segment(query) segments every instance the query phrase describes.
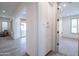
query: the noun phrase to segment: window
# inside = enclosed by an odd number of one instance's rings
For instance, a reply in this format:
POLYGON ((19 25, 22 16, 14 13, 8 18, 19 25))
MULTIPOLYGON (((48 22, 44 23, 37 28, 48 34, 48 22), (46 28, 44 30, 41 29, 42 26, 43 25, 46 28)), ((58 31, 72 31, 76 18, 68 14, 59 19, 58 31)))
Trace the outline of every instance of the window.
POLYGON ((2 22, 2 31, 7 30, 8 30, 8 22, 2 22))
POLYGON ((71 29, 72 33, 78 33, 78 19, 72 19, 71 24, 71 29))

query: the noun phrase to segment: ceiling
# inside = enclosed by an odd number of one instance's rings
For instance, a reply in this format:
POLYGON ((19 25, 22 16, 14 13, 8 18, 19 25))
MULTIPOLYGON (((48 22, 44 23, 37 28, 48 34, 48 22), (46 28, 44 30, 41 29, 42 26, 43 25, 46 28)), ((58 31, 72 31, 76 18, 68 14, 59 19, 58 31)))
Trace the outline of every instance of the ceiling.
POLYGON ((0 2, 0 17, 11 17, 16 10, 17 8, 20 4, 20 2, 0 2), (3 13, 3 10, 5 10, 5 13, 3 13))
MULTIPOLYGON (((62 17, 67 16, 75 15, 79 15, 79 2, 67 3, 69 2, 63 2, 59 3, 59 6, 61 6, 60 11, 61 11, 60 14, 62 17), (63 7, 64 4, 68 5, 65 7, 63 7)), ((13 15, 17 8, 21 3, 22 2, 0 2, 0 16, 3 17, 3 16, 7 17, 11 17, 13 15), (1 11, 5 10, 7 12, 4 13, 1 11)))
POLYGON ((79 15, 79 2, 74 2, 70 3, 66 2, 61 2, 63 3, 59 3, 59 6, 61 6, 60 11, 61 9, 60 13, 62 17, 67 16, 75 15, 79 15), (67 6, 63 7, 64 3, 66 5, 67 6))

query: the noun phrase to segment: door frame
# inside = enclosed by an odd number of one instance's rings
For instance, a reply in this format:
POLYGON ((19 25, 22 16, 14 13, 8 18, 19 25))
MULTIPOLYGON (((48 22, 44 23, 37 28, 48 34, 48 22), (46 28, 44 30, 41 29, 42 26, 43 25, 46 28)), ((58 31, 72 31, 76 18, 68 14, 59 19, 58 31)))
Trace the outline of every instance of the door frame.
MULTIPOLYGON (((27 19, 20 18, 20 36, 21 34, 21 22, 22 22, 26 23, 26 26, 27 26, 27 19)), ((26 28, 26 32, 27 32, 27 28, 26 28)), ((22 37, 22 36, 21 35, 21 37, 22 37)))
MULTIPOLYGON (((59 45, 59 39, 56 38, 56 40, 55 44, 56 42, 55 48, 56 46, 56 53, 60 52, 58 51, 59 47, 58 45, 57 47, 57 42, 59 45)), ((56 23, 57 25, 58 23, 57 24, 58 21, 57 20, 58 18, 60 21, 59 16, 61 14, 58 14, 59 8, 58 7, 60 2, 58 2, 57 5, 57 10, 58 8, 57 13, 57 17, 56 21, 57 21, 56 23)), ((78 39, 78 57, 79 55, 79 37, 78 39)), ((57 30, 56 32, 56 36, 57 38, 57 30)), ((56 24, 56 28, 57 28, 57 26, 56 24)), ((58 34, 59 36, 59 33, 58 34)), ((79 36, 79 33, 78 34, 79 36)))
POLYGON ((56 22, 55 27, 56 31, 55 32, 56 36, 55 34, 55 53, 56 53, 60 52, 58 51, 59 47, 59 32, 57 26, 58 25, 59 27, 58 23, 60 19, 59 18, 59 7, 58 7, 60 2, 57 2, 57 12, 55 22, 56 20, 55 24, 56 22))

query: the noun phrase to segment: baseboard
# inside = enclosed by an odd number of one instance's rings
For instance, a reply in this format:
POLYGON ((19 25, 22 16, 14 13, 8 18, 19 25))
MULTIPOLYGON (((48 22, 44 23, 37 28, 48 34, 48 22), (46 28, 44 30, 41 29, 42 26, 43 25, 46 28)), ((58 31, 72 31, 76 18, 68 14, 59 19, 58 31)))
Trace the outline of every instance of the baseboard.
POLYGON ((51 50, 44 56, 46 56, 53 51, 51 50))

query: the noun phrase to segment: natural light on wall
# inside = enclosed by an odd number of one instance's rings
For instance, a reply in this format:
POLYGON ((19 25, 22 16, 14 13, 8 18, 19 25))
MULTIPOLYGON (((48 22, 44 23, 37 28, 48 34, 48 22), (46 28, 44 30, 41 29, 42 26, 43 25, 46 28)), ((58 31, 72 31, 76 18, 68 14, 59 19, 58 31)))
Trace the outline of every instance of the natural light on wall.
POLYGON ((71 24, 71 29, 72 33, 78 33, 78 19, 72 19, 71 24))

